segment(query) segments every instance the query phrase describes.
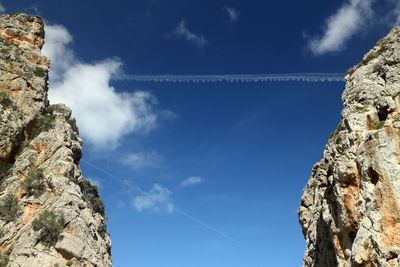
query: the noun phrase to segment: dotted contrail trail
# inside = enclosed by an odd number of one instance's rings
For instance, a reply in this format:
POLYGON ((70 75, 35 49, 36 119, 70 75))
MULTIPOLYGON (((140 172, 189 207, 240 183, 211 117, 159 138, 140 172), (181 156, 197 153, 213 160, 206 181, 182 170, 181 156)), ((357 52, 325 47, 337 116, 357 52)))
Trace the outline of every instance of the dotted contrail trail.
POLYGON ((251 82, 255 83, 272 82, 344 82, 344 73, 287 73, 285 74, 229 74, 213 75, 215 74, 207 75, 171 75, 167 74, 163 75, 132 75, 126 74, 116 78, 118 80, 122 80, 140 82, 156 82, 163 83, 167 82, 178 83, 199 83, 232 82, 251 82))

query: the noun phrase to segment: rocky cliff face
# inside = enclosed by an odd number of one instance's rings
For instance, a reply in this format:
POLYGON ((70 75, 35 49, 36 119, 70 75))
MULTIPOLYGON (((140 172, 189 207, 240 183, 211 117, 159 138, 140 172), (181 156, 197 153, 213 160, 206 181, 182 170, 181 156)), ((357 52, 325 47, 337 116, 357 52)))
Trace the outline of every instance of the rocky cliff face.
POLYGON ((0 267, 33 267, 80 266, 94 267, 111 266, 110 239, 105 227, 106 221, 103 205, 99 198, 97 190, 82 175, 79 166, 82 144, 75 121, 71 116, 71 111, 63 105, 49 105, 47 99, 47 85, 49 60, 40 53, 44 40, 43 20, 38 17, 32 17, 22 14, 0 15, 0 232, 0 267))
POLYGON ((346 88, 343 94, 343 103, 342 118, 337 128, 330 137, 323 154, 321 161, 314 165, 311 176, 304 192, 299 210, 299 217, 307 243, 307 247, 302 266, 377 266, 381 267, 392 266, 400 266, 400 64, 400 26, 391 31, 389 35, 378 42, 374 49, 367 53, 360 64, 351 69, 346 76, 346 88))

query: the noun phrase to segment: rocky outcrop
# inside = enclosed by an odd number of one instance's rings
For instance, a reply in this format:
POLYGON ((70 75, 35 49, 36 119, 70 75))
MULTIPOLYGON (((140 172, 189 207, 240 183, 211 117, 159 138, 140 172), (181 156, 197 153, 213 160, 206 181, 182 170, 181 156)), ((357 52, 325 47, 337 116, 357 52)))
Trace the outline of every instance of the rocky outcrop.
POLYGON ((76 266, 99 267, 112 265, 110 252, 111 242, 106 230, 106 218, 103 205, 98 195, 97 188, 89 183, 82 175, 79 167, 82 145, 75 122, 69 109, 63 105, 49 105, 47 98, 47 86, 49 62, 40 52, 44 42, 43 22, 41 18, 28 16, 23 14, 0 15, 0 233, 0 267, 36 267, 76 266))
POLYGON ((324 151, 321 161, 314 165, 310 179, 304 191, 299 210, 299 218, 307 244, 307 247, 303 261, 303 266, 377 266, 381 267, 400 266, 400 27, 392 29, 388 36, 379 41, 373 49, 365 55, 361 63, 350 70, 346 76, 346 88, 343 94, 343 103, 342 118, 336 129, 331 135, 324 151))

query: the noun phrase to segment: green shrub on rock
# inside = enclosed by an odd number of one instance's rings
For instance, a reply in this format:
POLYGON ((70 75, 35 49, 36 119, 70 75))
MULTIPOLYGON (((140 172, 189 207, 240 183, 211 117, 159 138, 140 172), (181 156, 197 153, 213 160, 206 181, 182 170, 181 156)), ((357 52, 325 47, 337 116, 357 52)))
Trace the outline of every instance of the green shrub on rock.
POLYGON ((5 178, 12 166, 12 164, 8 162, 0 162, 0 185, 2 181, 5 178))
POLYGON ((98 190, 97 186, 93 185, 88 181, 87 180, 83 180, 79 182, 79 184, 80 188, 83 195, 83 200, 91 205, 92 208, 94 212, 99 213, 103 216, 105 216, 105 208, 103 203, 100 199, 98 190))
POLYGON ((15 107, 14 103, 7 94, 6 94, 2 92, 0 92, 0 104, 4 107, 13 107, 13 108, 15 107))
POLYGON ((35 169, 29 173, 29 174, 22 183, 22 187, 26 191, 28 198, 29 196, 33 196, 36 198, 43 194, 45 192, 46 188, 43 172, 43 170, 39 168, 40 169, 35 169))
POLYGON ((10 222, 15 220, 19 212, 19 206, 17 198, 13 194, 9 194, 4 197, 0 203, 0 220, 2 220, 6 222, 10 222))
POLYGON ((372 129, 378 130, 382 128, 383 128, 383 127, 385 123, 385 121, 380 121, 375 123, 374 123, 372 127, 374 128, 372 129))
POLYGON ((5 227, 0 227, 0 239, 4 237, 6 233, 6 232, 4 228, 5 227))
POLYGON ((46 76, 47 74, 46 70, 40 67, 36 67, 33 72, 34 72, 35 76, 39 77, 41 78, 46 76))
POLYGON ((0 267, 7 267, 9 263, 10 260, 9 259, 11 253, 11 249, 9 249, 1 253, 0 254, 0 267))
POLYGON ((63 214, 52 211, 45 210, 32 222, 33 230, 40 231, 39 236, 39 241, 46 246, 50 247, 55 245, 59 239, 60 235, 64 228, 65 220, 63 214))

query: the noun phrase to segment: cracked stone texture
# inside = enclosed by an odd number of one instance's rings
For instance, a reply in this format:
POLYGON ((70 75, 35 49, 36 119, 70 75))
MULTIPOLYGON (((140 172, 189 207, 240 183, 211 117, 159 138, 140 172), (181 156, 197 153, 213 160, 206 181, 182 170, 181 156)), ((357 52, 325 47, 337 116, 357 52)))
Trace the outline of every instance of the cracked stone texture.
POLYGON ((346 88, 342 97, 343 103, 342 118, 336 130, 331 134, 320 161, 313 166, 312 174, 304 191, 299 210, 299 218, 307 245, 302 266, 377 266, 381 267, 400 266, 400 64, 400 27, 396 27, 384 38, 379 41, 374 48, 365 55, 361 63, 349 70, 346 76, 346 88))
POLYGON ((79 167, 82 145, 75 122, 71 115, 71 111, 64 105, 49 105, 47 100, 49 60, 41 54, 44 38, 43 20, 38 17, 33 17, 23 14, 0 15, 0 204, 4 204, 7 196, 15 196, 18 202, 17 217, 10 221, 0 218, 0 266, 39 267, 74 266, 98 267, 111 266, 111 241, 106 229, 106 218, 103 205, 99 198, 96 188, 88 183, 82 175, 79 167), (45 210, 64 216, 65 222, 55 245, 49 247, 40 241, 41 230, 35 231, 31 223, 45 210), (44 170, 41 180, 43 189, 38 195, 29 195, 24 184, 27 177, 36 170, 44 170))

